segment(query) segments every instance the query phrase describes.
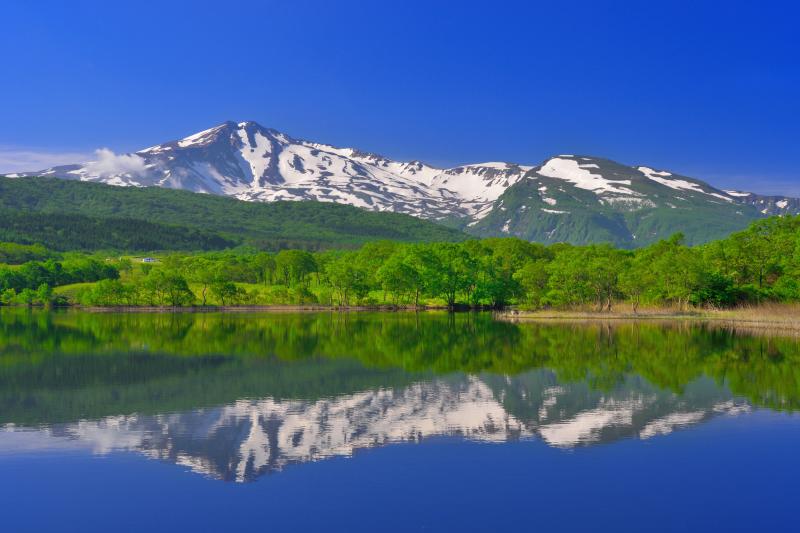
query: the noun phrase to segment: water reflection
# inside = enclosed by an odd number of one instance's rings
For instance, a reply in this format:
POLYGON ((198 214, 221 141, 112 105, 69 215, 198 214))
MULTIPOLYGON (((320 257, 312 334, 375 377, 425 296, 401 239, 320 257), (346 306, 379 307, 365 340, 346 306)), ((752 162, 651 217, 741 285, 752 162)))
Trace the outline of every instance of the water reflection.
POLYGON ((499 323, 487 315, 406 314, 312 315, 138 315, 67 313, 1 313, 0 322, 0 451, 15 453, 81 447, 100 453, 125 449, 179 464, 216 479, 247 481, 293 464, 353 454, 359 450, 396 442, 417 442, 433 437, 446 436, 496 442, 535 437, 552 446, 566 448, 632 438, 647 439, 724 414, 739 414, 754 406, 793 409, 798 405, 799 345, 794 339, 767 338, 684 324, 556 325, 499 323))
POLYGON ((551 371, 535 371, 516 378, 500 379, 495 376, 424 381, 396 389, 377 389, 318 400, 243 399, 227 405, 172 414, 115 416, 54 425, 26 436, 25 446, 36 440, 60 439, 63 446, 85 445, 97 454, 118 450, 134 450, 154 458, 172 461, 214 478, 245 481, 292 464, 339 456, 351 456, 356 450, 397 442, 417 442, 435 436, 452 436, 499 443, 511 439, 538 437, 553 446, 566 447, 611 441, 625 437, 651 438, 723 413, 737 413, 748 409, 746 404, 733 400, 727 392, 704 379, 691 384, 684 395, 661 392, 635 380, 605 394, 592 393, 584 384, 557 384, 551 371))

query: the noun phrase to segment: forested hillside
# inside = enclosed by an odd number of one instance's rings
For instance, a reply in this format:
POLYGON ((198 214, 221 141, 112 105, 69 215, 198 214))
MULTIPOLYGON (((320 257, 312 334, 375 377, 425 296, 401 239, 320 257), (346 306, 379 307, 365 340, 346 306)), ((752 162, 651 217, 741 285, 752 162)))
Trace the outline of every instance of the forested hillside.
POLYGON ((78 250, 82 251, 101 250, 145 251, 158 250, 184 251, 217 250, 236 246, 241 241, 233 237, 224 237, 220 234, 195 228, 162 224, 140 219, 107 217, 91 217, 77 214, 55 213, 32 213, 2 209, 0 213, 0 241, 28 244, 39 244, 53 250, 63 251, 78 250))
POLYGON ((275 254, 244 247, 218 252, 165 254, 146 264, 126 258, 91 258, 72 255, 0 268, 0 286, 3 303, 48 304, 52 286, 89 282, 54 294, 73 303, 103 306, 159 306, 313 304, 339 306, 372 305, 508 306, 514 304, 530 308, 588 308, 605 312, 622 303, 636 311, 640 306, 724 308, 749 303, 800 301, 800 217, 777 217, 760 221, 726 239, 699 246, 686 246, 681 235, 632 251, 605 245, 574 246, 566 244, 543 245, 510 238, 426 243, 370 242, 358 250, 329 250, 317 252, 288 248, 275 254))
POLYGON ((263 203, 241 201, 226 197, 153 187, 117 187, 100 184, 37 177, 20 179, 0 178, 0 229, 0 239, 24 243, 40 242, 59 250, 94 250, 111 248, 122 250, 201 250, 225 248, 238 244, 250 244, 267 249, 291 247, 314 249, 334 247, 353 247, 372 240, 383 239, 413 242, 422 241, 458 241, 467 237, 461 232, 403 214, 367 211, 346 205, 312 202, 285 202, 263 203))

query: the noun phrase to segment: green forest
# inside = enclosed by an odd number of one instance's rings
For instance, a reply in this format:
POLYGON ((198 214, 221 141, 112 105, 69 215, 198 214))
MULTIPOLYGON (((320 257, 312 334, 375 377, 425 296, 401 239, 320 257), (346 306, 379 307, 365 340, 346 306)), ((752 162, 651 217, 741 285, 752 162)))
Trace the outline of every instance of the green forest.
POLYGON ((39 177, 16 179, 0 177, 0 240, 29 244, 41 244, 58 251, 84 251, 151 252, 155 250, 220 250, 243 244, 274 251, 286 248, 317 250, 328 248, 355 248, 367 242, 383 239, 411 242, 458 241, 468 238, 461 232, 436 223, 397 213, 369 211, 346 205, 316 202, 247 202, 228 197, 155 187, 120 187, 101 184, 39 177))
POLYGON ((525 308, 581 308, 608 311, 625 304, 635 312, 642 306, 721 308, 771 301, 784 302, 800 300, 800 217, 777 217, 754 222, 749 228, 718 241, 692 247, 685 245, 680 234, 638 250, 617 249, 609 245, 574 246, 565 244, 543 245, 512 238, 495 238, 457 242, 406 243, 384 240, 367 243, 357 250, 333 249, 314 252, 302 249, 285 249, 275 253, 244 246, 222 251, 161 254, 144 262, 141 257, 48 252, 40 246, 0 245, 16 263, 0 267, 0 301, 5 304, 30 305, 80 304, 87 306, 193 306, 272 305, 501 307, 516 305, 525 308))

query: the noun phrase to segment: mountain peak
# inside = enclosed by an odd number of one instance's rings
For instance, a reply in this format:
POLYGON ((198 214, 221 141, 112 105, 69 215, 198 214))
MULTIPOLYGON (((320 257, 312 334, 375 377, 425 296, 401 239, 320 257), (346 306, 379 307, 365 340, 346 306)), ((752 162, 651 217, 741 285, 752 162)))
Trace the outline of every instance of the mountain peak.
POLYGON ((251 201, 306 200, 347 204, 374 211, 393 211, 435 220, 446 219, 479 236, 509 235, 540 242, 613 242, 625 246, 643 245, 681 230, 697 243, 744 227, 751 220, 765 215, 800 213, 800 200, 722 191, 702 181, 648 166, 628 166, 596 155, 556 154, 535 167, 496 161, 441 169, 416 161, 398 161, 370 152, 296 139, 251 120, 227 121, 192 135, 130 154, 117 155, 109 150, 98 152, 98 160, 82 165, 66 165, 31 174, 131 186, 157 186, 223 195, 251 201))
POLYGON ((224 124, 231 124, 234 129, 249 131, 258 131, 264 133, 275 134, 279 134, 286 135, 281 132, 273 128, 266 127, 255 121, 248 120, 246 121, 242 121, 237 123, 233 122, 227 122, 224 124))

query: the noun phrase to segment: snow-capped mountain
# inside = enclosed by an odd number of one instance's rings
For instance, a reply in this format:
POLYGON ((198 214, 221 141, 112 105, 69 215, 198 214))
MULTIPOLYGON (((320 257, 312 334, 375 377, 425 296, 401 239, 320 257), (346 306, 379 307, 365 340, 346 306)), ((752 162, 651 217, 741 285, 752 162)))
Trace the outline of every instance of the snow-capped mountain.
POLYGON ((800 213, 800 199, 760 196, 752 193, 722 190, 696 179, 644 166, 628 166, 597 157, 566 155, 554 156, 536 167, 503 162, 478 163, 443 170, 418 161, 402 162, 354 149, 301 140, 253 122, 228 122, 184 138, 120 156, 100 149, 97 160, 85 164, 61 166, 37 172, 11 175, 15 177, 39 175, 127 186, 157 186, 230 196, 247 201, 310 200, 348 204, 371 210, 400 212, 423 218, 441 220, 480 236, 510 235, 541 242, 566 241, 576 243, 610 241, 623 246, 638 246, 682 230, 690 242, 702 242, 744 228, 750 221, 765 216, 800 213))
POLYGON ((53 425, 35 432, 14 426, 0 430, 0 452, 20 439, 27 448, 89 447, 94 453, 131 450, 156 459, 170 461, 212 478, 242 482, 296 464, 340 456, 352 456, 359 450, 401 442, 419 442, 432 437, 455 437, 488 442, 502 442, 524 438, 538 438, 553 447, 568 448, 628 438, 647 439, 704 421, 721 414, 735 414, 749 409, 748 405, 733 399, 728 391, 703 378, 689 384, 683 395, 663 391, 632 377, 609 392, 592 391, 585 383, 559 383, 553 372, 541 370, 518 376, 474 376, 418 382, 400 388, 379 388, 315 400, 264 398, 239 400, 231 404, 183 412, 152 415, 129 414, 53 425))
POLYGON ((509 186, 519 180, 530 167, 501 163, 471 165, 444 170, 416 161, 399 163, 375 154, 296 139, 276 130, 265 128, 254 122, 226 123, 179 140, 151 147, 134 153, 118 156, 108 151, 98 151, 98 160, 84 165, 66 165, 28 174, 102 182, 113 185, 134 186, 156 186, 232 196, 248 201, 311 200, 348 204, 372 210, 401 212, 425 218, 470 217, 486 208, 509 186))
POLYGON ((572 155, 561 155, 551 158, 527 173, 523 179, 510 186, 483 217, 470 223, 469 231, 479 236, 511 235, 537 242, 569 242, 580 244, 595 242, 611 242, 619 246, 630 247, 645 245, 679 232, 683 232, 689 244, 696 244, 723 237, 746 226, 755 219, 773 215, 796 214, 800 211, 800 200, 780 197, 764 197, 749 193, 722 190, 696 179, 644 166, 631 167, 602 158, 572 155))

